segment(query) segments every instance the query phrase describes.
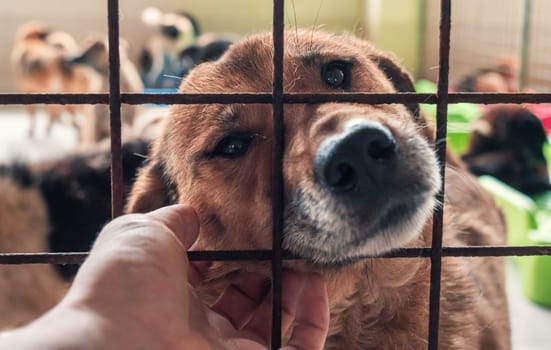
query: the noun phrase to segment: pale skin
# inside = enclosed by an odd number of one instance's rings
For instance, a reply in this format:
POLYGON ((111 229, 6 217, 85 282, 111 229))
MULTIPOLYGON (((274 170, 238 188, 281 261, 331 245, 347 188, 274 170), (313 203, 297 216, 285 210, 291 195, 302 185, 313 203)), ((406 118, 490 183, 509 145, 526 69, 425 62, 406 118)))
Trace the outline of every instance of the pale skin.
MULTIPOLYGON (((126 215, 113 221, 102 230, 88 258, 82 266, 65 298, 47 314, 29 325, 0 336, 0 348, 13 349, 227 349, 253 350, 268 349, 270 342, 271 296, 264 280, 252 273, 242 272, 210 309, 195 295, 193 286, 201 283, 201 273, 206 263, 190 264, 185 253, 193 245, 199 230, 198 221, 193 209, 182 204, 159 209, 151 213, 126 215)), ((282 330, 284 334, 292 327, 291 336, 284 350, 309 350, 322 349, 328 329, 329 317, 327 293, 323 279, 317 274, 301 273, 286 271, 283 278, 282 315, 282 330)))

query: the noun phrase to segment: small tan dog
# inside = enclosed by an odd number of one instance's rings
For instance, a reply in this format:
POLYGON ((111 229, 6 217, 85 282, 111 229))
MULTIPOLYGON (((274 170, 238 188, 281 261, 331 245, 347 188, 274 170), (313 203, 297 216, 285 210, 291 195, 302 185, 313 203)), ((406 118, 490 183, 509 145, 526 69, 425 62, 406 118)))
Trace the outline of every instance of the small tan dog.
MULTIPOLYGON (((11 58, 15 73, 16 80, 20 90, 25 93, 53 93, 98 92, 101 87, 101 77, 91 67, 83 66, 75 66, 68 63, 69 58, 77 53, 78 47, 75 41, 69 34, 62 32, 54 32, 40 23, 33 23, 24 24, 17 32, 11 58)), ((46 106, 49 118, 46 131, 48 136, 54 123, 59 120, 62 110, 67 110, 73 117, 71 121, 78 131, 80 128, 74 116, 77 110, 82 111, 86 118, 93 118, 92 106, 55 105, 50 104, 46 106)), ((33 137, 36 131, 36 105, 28 105, 31 123, 28 136, 33 137)))
MULTIPOLYGON (((432 212, 436 205, 435 196, 441 185, 433 145, 433 131, 418 113, 417 105, 368 105, 352 103, 318 103, 285 105, 285 152, 284 159, 285 205, 284 248, 304 260, 284 262, 286 268, 319 271, 326 278, 331 307, 331 323, 326 349, 426 349, 428 332, 429 259, 381 259, 376 256, 404 247, 431 246, 432 212)), ((194 206, 201 220, 201 231, 195 249, 271 249, 271 146, 273 136, 270 105, 174 105, 162 135, 155 143, 150 163, 140 174, 133 189, 128 207, 128 212, 145 212, 176 201, 194 206)), ((395 61, 366 42, 349 36, 335 36, 319 32, 295 31, 286 33, 284 80, 285 92, 382 92, 413 91, 412 79, 395 61)), ((443 260, 440 335, 440 349, 510 349, 510 330, 504 282, 504 260, 500 258, 449 258, 443 260)), ((493 200, 466 171, 463 164, 450 156, 447 170, 444 227, 444 245, 492 245, 505 243, 504 221, 493 200)), ((271 92, 273 50, 271 35, 261 34, 234 45, 219 61, 199 65, 182 84, 180 92, 271 92)), ((214 262, 206 277, 206 287, 201 292, 213 302, 240 269, 256 270, 270 277, 269 264, 214 262)))

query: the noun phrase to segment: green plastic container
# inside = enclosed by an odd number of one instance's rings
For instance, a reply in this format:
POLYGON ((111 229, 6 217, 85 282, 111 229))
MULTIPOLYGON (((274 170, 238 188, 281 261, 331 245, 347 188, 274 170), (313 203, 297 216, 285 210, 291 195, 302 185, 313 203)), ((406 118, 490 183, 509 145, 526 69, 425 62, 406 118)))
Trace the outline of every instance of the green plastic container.
MULTIPOLYGON (((489 176, 483 176, 478 179, 486 189, 494 195, 496 202, 504 212, 508 227, 508 245, 551 245, 551 193, 546 193, 533 199, 523 194, 494 178, 489 176)), ((524 257, 513 257, 519 267, 522 277, 522 289, 526 297, 532 301, 543 306, 551 307, 551 256, 528 256, 524 257)))
POLYGON ((537 208, 536 203, 531 198, 493 177, 489 176, 481 176, 479 180, 483 187, 491 193, 492 193, 499 207, 503 210, 507 223, 508 234, 507 239, 508 245, 527 245, 531 244, 528 235, 529 231, 536 227, 536 222, 534 214, 537 208))

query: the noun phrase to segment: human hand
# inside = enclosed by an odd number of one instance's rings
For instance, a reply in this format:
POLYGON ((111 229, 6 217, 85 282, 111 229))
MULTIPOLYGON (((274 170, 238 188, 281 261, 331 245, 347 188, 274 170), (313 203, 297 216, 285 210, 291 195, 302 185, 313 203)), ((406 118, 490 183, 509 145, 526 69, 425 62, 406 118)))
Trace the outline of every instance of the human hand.
MULTIPOLYGON (((33 343, 44 349, 56 348, 103 349, 234 349, 253 350, 266 348, 270 338, 271 300, 265 293, 264 281, 254 274, 243 272, 234 283, 230 285, 211 310, 196 296, 191 285, 200 283, 203 264, 189 264, 186 252, 196 239, 198 231, 198 222, 192 208, 180 205, 163 208, 147 214, 132 214, 116 219, 103 229, 86 261, 81 268, 68 294, 58 306, 45 316, 29 326, 13 333, 7 340, 20 347, 10 348, 29 348, 33 343), (41 342, 28 342, 41 337, 41 342), (23 334, 26 342, 18 342, 23 334)), ((293 330, 287 349, 322 349, 328 326, 328 302, 324 283, 320 275, 291 272, 285 272, 283 278, 282 332, 286 332, 293 324, 293 330)))

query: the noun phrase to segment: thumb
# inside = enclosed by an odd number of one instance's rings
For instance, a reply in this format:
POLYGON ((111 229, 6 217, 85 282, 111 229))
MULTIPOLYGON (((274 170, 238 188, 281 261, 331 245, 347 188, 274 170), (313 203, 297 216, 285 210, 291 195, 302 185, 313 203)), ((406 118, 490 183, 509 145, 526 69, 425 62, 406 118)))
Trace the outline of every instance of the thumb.
POLYGON ((160 242, 165 240, 164 233, 176 241, 177 245, 182 247, 184 251, 187 251, 195 241, 198 235, 199 227, 198 219, 196 213, 190 206, 184 205, 173 205, 164 207, 146 214, 126 214, 115 219, 106 225, 102 230, 93 246, 92 253, 108 248, 123 247, 129 244, 140 244, 141 240, 151 241, 151 240, 160 242))
POLYGON ((164 207, 148 213, 145 215, 165 225, 174 236, 179 244, 181 244, 186 251, 190 248, 197 238, 199 230, 199 223, 197 215, 192 207, 185 205, 179 204, 164 207))

